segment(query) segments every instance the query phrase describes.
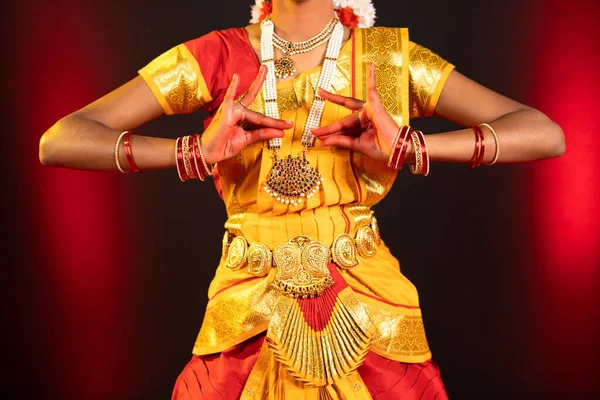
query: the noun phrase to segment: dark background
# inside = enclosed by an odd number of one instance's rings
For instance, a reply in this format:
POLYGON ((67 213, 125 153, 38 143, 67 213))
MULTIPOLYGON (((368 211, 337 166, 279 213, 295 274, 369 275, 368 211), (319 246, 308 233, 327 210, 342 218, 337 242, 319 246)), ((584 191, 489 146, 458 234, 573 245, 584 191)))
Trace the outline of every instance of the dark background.
MULTIPOLYGON (((3 87, 5 91, 2 149, 2 266, 3 352, 2 397, 14 399, 166 399, 189 357, 204 314, 207 288, 219 259, 225 212, 211 182, 180 183, 174 170, 135 175, 55 169, 40 166, 37 156, 39 138, 54 122, 133 78, 139 68, 170 47, 210 31, 248 23, 250 1, 49 1, 32 0, 3 5, 3 87)), ((375 0, 378 25, 410 27, 411 40, 430 48, 456 65, 460 72, 503 94, 544 111, 565 129, 568 153, 561 158, 524 164, 484 167, 471 171, 463 165, 434 164, 429 177, 413 176, 403 169, 390 196, 375 208, 384 238, 399 259, 404 273, 418 286, 430 345, 451 399, 589 399, 597 397, 599 364, 600 168, 597 158, 598 63, 600 5, 596 1, 520 0, 407 2, 375 0)), ((174 138, 201 130, 204 114, 160 118, 136 131, 141 134, 174 138)), ((427 134, 456 129, 455 125, 432 118, 413 122, 427 134)))

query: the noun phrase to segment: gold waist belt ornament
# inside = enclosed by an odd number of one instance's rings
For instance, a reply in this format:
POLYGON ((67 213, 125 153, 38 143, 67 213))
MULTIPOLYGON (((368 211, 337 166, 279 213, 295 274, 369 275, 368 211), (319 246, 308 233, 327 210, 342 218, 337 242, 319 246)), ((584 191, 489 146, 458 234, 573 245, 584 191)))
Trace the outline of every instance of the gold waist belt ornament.
POLYGON ((292 376, 310 386, 321 386, 331 384, 352 372, 363 362, 376 328, 361 303, 331 261, 342 269, 355 268, 359 263, 358 257, 373 257, 381 240, 376 220, 373 216, 370 224, 359 227, 353 237, 347 234, 338 235, 330 247, 305 235, 297 235, 271 250, 261 242, 248 243, 243 236, 232 237, 227 231, 223 239, 223 254, 228 268, 235 270, 241 269, 247 264, 249 273, 259 277, 266 276, 272 266, 277 270, 272 286, 280 292, 267 331, 266 339, 277 360, 283 364, 292 376))

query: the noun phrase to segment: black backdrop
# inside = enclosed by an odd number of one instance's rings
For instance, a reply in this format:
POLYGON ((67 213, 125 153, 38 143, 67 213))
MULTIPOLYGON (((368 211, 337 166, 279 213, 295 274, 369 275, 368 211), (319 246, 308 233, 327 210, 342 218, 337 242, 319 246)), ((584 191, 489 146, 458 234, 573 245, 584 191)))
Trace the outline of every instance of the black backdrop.
MULTIPOLYGON (((69 308, 54 304, 59 286, 44 246, 54 232, 40 228, 31 207, 39 213, 68 213, 70 203, 63 209, 51 208, 44 201, 53 189, 44 185, 48 170, 36 163, 38 138, 53 122, 134 77, 137 69, 168 48, 213 30, 246 24, 250 14, 248 1, 114 1, 46 4, 37 0, 5 5, 5 61, 4 80, 9 93, 30 92, 7 106, 9 117, 3 148, 3 230, 2 295, 6 317, 3 385, 4 398, 54 398, 167 399, 175 379, 187 361, 203 316, 207 289, 219 258, 225 212, 211 182, 180 184, 173 170, 132 175, 110 174, 107 196, 119 203, 118 213, 110 215, 97 204, 77 204, 93 215, 119 221, 118 237, 131 261, 118 266, 127 285, 109 284, 93 293, 95 297, 116 299, 123 309, 115 327, 82 312, 75 320, 65 317, 69 308), (27 84, 28 77, 19 69, 36 62, 36 52, 44 53, 43 64, 32 69, 55 81, 52 111, 41 111, 45 104, 26 102, 42 88, 27 84), (79 98, 66 101, 70 88, 82 82, 95 82, 79 98), (112 374, 94 369, 94 359, 107 357, 112 374), (65 358, 81 360, 80 374, 72 377, 65 358), (67 61, 79 73, 76 79, 60 73, 67 61), (32 116, 37 120, 36 131, 21 128, 32 116), (120 350, 107 356, 112 347, 95 342, 100 337, 120 350), (77 19, 75 35, 63 29, 77 19), (88 59, 85 63, 71 50, 74 46, 88 59), (87 341, 90 329, 96 332, 87 341), (36 177, 34 190, 30 176, 36 177), (117 370, 118 383, 112 381, 117 370)), ((564 369, 597 367, 598 356, 586 357, 578 365, 547 368, 538 364, 557 362, 531 351, 544 328, 535 327, 530 289, 537 282, 530 252, 531 221, 528 185, 530 165, 506 165, 469 171, 464 165, 435 164, 429 177, 412 176, 403 170, 389 196, 375 208, 384 238, 401 263, 404 274, 418 287, 429 341, 452 399, 528 399, 589 398, 598 384, 590 381, 573 387, 559 379, 564 369)), ((528 72, 537 55, 526 50, 528 32, 524 29, 538 3, 531 1, 454 1, 407 2, 376 0, 378 25, 410 27, 411 40, 430 48, 456 65, 463 74, 512 98, 534 106, 528 72)), ((203 114, 161 118, 137 130, 142 135, 174 137, 201 130, 203 114)), ((450 123, 433 118, 412 124, 428 134, 458 128, 450 123)), ((94 179, 107 173, 71 172, 63 179, 94 179)), ((86 296, 84 290, 71 298, 86 296)), ((58 240, 73 240, 67 235, 58 240)))

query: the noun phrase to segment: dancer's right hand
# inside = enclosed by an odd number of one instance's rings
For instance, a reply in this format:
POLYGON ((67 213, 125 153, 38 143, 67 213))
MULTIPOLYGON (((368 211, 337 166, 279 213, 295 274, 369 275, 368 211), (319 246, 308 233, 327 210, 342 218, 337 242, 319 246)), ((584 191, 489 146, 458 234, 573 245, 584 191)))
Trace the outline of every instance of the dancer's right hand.
MULTIPOLYGON (((292 122, 272 118, 248 109, 234 99, 239 83, 239 74, 234 74, 231 82, 222 102, 213 119, 202 135, 202 145, 205 159, 207 163, 212 164, 232 157, 241 151, 245 147, 254 142, 267 140, 273 138, 283 138, 285 129, 289 129, 293 126, 292 122)), ((254 81, 246 93, 240 100, 246 105, 251 105, 261 88, 267 73, 267 67, 262 64, 254 81)))

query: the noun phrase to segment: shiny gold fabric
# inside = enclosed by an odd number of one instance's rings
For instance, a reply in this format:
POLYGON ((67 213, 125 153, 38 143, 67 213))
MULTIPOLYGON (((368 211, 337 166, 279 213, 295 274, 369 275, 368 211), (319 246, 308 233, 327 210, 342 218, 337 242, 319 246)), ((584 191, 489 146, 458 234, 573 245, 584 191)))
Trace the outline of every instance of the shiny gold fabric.
POLYGON ((182 44, 165 52, 139 71, 140 76, 146 81, 166 115, 193 112, 212 100, 211 96, 201 72, 197 61, 186 46, 182 44))
POLYGON ((414 43, 410 42, 409 46, 410 94, 410 117, 414 118, 422 116, 429 116, 433 114, 443 87, 454 66, 430 50, 414 43))
MULTIPOLYGON (((273 200, 262 188, 272 165, 272 153, 263 142, 252 144, 235 156, 218 164, 218 173, 228 217, 225 227, 233 234, 245 237, 248 243, 259 242, 271 249, 297 235, 306 235, 329 246, 340 233, 354 234, 360 226, 370 226, 373 213, 371 208, 383 199, 394 183, 398 172, 387 167, 385 162, 374 160, 365 155, 339 148, 323 147, 318 143, 308 151, 307 158, 325 178, 320 192, 299 206, 286 205, 273 200)), ((375 61, 377 88, 386 109, 398 124, 409 124, 409 118, 430 115, 435 108, 444 83, 454 67, 428 50, 409 41, 407 28, 371 28, 354 30, 351 39, 342 46, 332 81, 332 92, 365 100, 368 62, 375 61)), ((401 272, 398 262, 382 240, 374 257, 358 256, 359 266, 340 270, 344 279, 357 294, 377 329, 370 350, 390 359, 406 362, 422 362, 431 358, 423 326, 416 288, 401 272)), ((223 257, 210 286, 208 307, 192 353, 199 355, 220 352, 267 329, 279 293, 270 286, 274 279, 275 268, 261 279, 251 275, 246 268, 230 269, 223 257)), ((156 60, 140 72, 167 112, 188 112, 211 100, 201 73, 180 45, 156 60)), ((320 71, 320 67, 300 73, 295 79, 277 83, 280 118, 294 121, 294 127, 286 131, 279 156, 300 154, 302 131, 310 109, 320 71)), ((349 114, 348 110, 328 102, 325 106, 321 124, 329 124, 349 114)), ((248 387, 260 393, 259 386, 264 384, 255 375, 269 372, 263 371, 251 374, 248 387)), ((266 352, 260 357, 272 373, 278 367, 271 363, 272 353, 266 352)), ((249 108, 263 112, 263 98, 261 93, 249 108)), ((382 225, 382 236, 400 231, 394 227, 382 225)), ((360 378, 350 374, 348 381, 359 382, 360 378)))

